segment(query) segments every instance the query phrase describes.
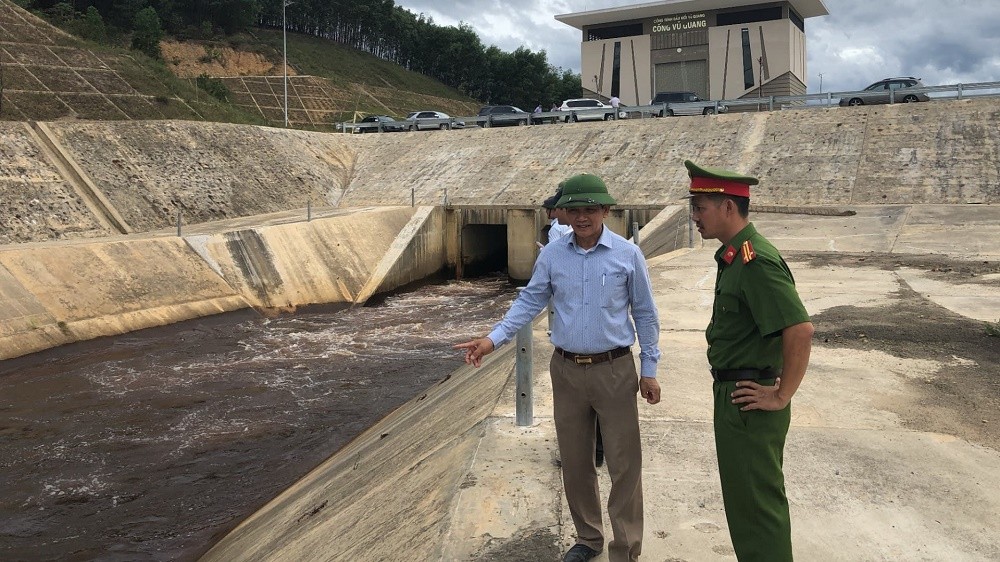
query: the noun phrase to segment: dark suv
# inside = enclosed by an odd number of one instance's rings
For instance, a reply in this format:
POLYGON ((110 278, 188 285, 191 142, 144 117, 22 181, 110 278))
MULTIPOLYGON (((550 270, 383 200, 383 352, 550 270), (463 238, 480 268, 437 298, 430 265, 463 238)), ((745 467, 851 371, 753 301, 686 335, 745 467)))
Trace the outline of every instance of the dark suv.
POLYGON ((515 106, 507 105, 497 105, 495 106, 485 106, 479 111, 478 115, 482 120, 478 120, 478 125, 482 127, 514 125, 528 125, 529 114, 523 110, 515 106))
POLYGON ((658 112, 659 117, 666 115, 707 115, 716 113, 716 109, 720 113, 728 112, 728 107, 720 103, 717 107, 715 102, 701 99, 694 92, 660 92, 651 100, 650 105, 661 104, 665 107, 658 112), (676 106, 672 104, 682 104, 676 106))
POLYGON ((855 106, 869 104, 885 104, 902 102, 907 103, 930 100, 926 93, 907 91, 911 88, 921 88, 925 86, 917 77, 898 77, 884 79, 872 84, 865 88, 862 92, 843 96, 840 100, 839 105, 844 106, 855 106))

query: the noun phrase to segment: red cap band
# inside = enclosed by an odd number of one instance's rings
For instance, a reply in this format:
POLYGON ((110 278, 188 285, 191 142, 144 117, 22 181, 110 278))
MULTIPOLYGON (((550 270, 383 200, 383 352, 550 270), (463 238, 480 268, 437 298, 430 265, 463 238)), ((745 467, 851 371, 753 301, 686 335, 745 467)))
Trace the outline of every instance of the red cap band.
POLYGON ((750 185, 745 183, 735 182, 735 181, 703 177, 700 176, 691 178, 690 193, 720 193, 729 195, 750 198, 750 185))

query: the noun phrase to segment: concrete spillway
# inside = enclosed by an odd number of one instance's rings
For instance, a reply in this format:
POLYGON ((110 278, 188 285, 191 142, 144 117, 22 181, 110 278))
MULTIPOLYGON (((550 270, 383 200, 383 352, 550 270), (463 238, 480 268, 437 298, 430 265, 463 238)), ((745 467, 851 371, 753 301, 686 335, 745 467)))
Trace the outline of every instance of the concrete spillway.
MULTIPOLYGON (((627 235, 633 218, 640 217, 644 250, 652 260, 661 312, 679 324, 665 323, 664 336, 683 363, 669 365, 689 380, 702 380, 699 291, 710 258, 671 251, 687 247, 686 210, 676 204, 686 188, 682 159, 732 167, 762 177, 758 208, 803 213, 757 216, 793 250, 903 255, 942 254, 954 259, 996 263, 1000 220, 1000 103, 983 99, 886 107, 809 110, 655 120, 389 135, 329 135, 227 125, 123 123, 0 124, 4 155, 0 191, 8 199, 0 255, 0 341, 4 359, 70 342, 243 308, 286 310, 312 303, 357 302, 464 261, 489 244, 507 244, 506 263, 524 273, 533 260, 533 241, 541 220, 535 206, 567 175, 584 171, 602 174, 627 212, 612 217, 611 226, 627 235), (503 238, 474 225, 503 225, 503 238), (175 229, 178 208, 184 224, 179 237, 175 229)), ((399 549, 449 561, 489 551, 489 536, 515 542, 539 530, 554 547, 569 539, 559 517, 558 475, 551 465, 551 421, 538 406, 540 422, 512 442, 506 388, 513 361, 511 348, 498 351, 480 371, 462 369, 364 434, 221 541, 207 556, 208 560, 392 559, 399 549), (505 504, 527 520, 520 526, 500 515, 505 504)), ((891 430, 900 440, 921 445, 929 458, 906 458, 931 473, 950 455, 961 460, 962 482, 975 482, 1000 468, 992 442, 964 434, 957 444, 902 432, 889 414, 847 422, 804 389, 805 414, 792 423, 863 433, 891 430)), ((704 504, 678 490, 670 513, 652 512, 662 544, 651 538, 649 552, 715 552, 705 530, 724 529, 709 475, 696 481, 704 504)), ((935 279, 903 271, 899 277, 954 313, 971 317, 970 308, 1000 317, 995 276, 955 293, 935 279)), ((705 411, 687 405, 669 414, 647 411, 654 443, 675 431, 687 437, 669 446, 689 452, 694 474, 711 475, 711 459, 696 451, 705 411)), ((869 277, 815 270, 809 275, 814 293, 843 295, 806 303, 812 313, 847 302, 875 286, 869 277)), ((855 362, 846 371, 840 353, 819 348, 816 362, 827 375, 848 385, 853 374, 885 375, 855 362)), ((973 536, 978 515, 962 515, 965 486, 954 481, 961 496, 937 498, 963 536, 973 536)), ((858 539, 858 551, 906 558, 905 542, 874 535, 858 539)), ((947 543, 959 560, 997 555, 986 542, 947 543)), ((849 509, 851 517, 879 521, 887 506, 861 502, 849 509)), ((908 534, 938 537, 925 517, 906 512, 908 534)), ((850 530, 816 524, 804 529, 842 544, 850 530)), ((854 446, 816 431, 809 436, 822 452, 854 446)), ((652 454, 655 474, 673 474, 662 457, 652 454)), ((825 543, 817 538, 800 557, 813 560, 825 543)), ((803 500, 810 510, 821 511, 818 491, 803 500)), ((1000 505, 996 493, 982 494, 987 511, 1000 505)), ((836 461, 828 451, 813 469, 836 461)), ((874 437, 867 437, 865 451, 878 450, 874 437)), ((993 529, 979 534, 1000 545, 993 529)), ((884 412, 881 402, 864 411, 884 412)))

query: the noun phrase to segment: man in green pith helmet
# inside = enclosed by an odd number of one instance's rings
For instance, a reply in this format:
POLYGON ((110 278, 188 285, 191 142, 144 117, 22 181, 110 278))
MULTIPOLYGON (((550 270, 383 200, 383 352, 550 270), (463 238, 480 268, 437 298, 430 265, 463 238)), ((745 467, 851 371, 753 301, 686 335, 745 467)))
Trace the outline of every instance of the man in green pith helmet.
POLYGON ((783 562, 792 560, 790 520, 783 475, 783 449, 790 422, 790 403, 806 372, 814 328, 797 292, 791 272, 775 247, 758 233, 748 217, 751 185, 759 184, 756 178, 721 169, 704 167, 684 161, 691 180, 690 195, 693 220, 704 239, 718 239, 722 245, 714 256, 718 266, 712 319, 706 331, 708 356, 713 377, 715 438, 723 497, 732 542, 739 562, 783 562))
POLYGON ((554 312, 550 339, 555 348, 549 365, 552 382, 553 408, 566 499, 577 533, 577 543, 564 555, 563 562, 587 562, 604 549, 605 541, 595 455, 597 421, 605 441, 605 459, 612 482, 608 502, 608 514, 614 537, 607 546, 609 562, 636 562, 641 554, 643 528, 642 463, 637 394, 653 405, 661 400, 657 379, 659 321, 643 254, 639 248, 602 224, 615 203, 601 177, 583 173, 565 180, 556 207, 565 209, 574 232, 551 242, 540 251, 530 280, 505 316, 488 335, 454 346, 465 351, 465 362, 479 367, 482 357, 513 338, 518 329, 530 322, 552 298, 554 312), (631 348, 637 338, 640 348, 638 374, 631 348))

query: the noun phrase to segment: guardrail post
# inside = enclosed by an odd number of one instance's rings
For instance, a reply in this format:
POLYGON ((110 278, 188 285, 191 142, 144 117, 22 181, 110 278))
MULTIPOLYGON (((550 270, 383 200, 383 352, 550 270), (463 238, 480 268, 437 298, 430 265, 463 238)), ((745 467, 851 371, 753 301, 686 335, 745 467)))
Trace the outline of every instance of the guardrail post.
POLYGON ((773 111, 774 109, 774 96, 772 95, 773 96, 769 96, 769 101, 768 103, 769 111, 773 111))
POLYGON ((529 322, 519 329, 516 336, 517 353, 516 360, 516 385, 515 389, 516 395, 515 399, 516 407, 516 425, 520 427, 533 425, 532 368, 532 324, 529 322))
POLYGON ((890 104, 894 104, 895 102, 895 90, 891 89, 890 90, 890 104))
POLYGON ((182 214, 180 209, 177 210, 176 220, 176 224, 177 236, 181 238, 182 222, 181 224, 182 218, 182 214))
POLYGON ((634 240, 635 245, 639 246, 640 242, 639 227, 639 222, 632 222, 632 229, 634 240))
POLYGON ((415 207, 415 188, 411 187, 411 207, 415 207))
POLYGON ((957 83, 957 99, 960 100, 962 99, 963 90, 963 86, 960 82, 958 85, 957 83))

